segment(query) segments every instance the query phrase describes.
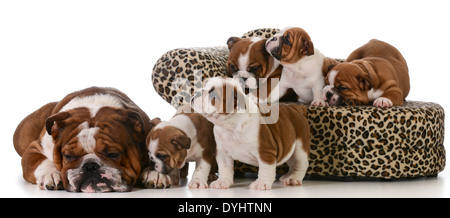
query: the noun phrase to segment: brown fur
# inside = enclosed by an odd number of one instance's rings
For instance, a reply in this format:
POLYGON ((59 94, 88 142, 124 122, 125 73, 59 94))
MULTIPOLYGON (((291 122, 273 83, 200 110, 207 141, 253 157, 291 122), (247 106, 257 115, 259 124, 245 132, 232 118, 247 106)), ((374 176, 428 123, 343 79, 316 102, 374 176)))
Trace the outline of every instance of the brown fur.
POLYGON ((69 187, 65 172, 69 169, 74 168, 79 166, 80 159, 74 160, 67 160, 62 154, 74 156, 81 156, 85 155, 85 151, 78 145, 76 136, 79 131, 78 126, 82 123, 87 121, 91 127, 95 125, 103 129, 96 134, 97 143, 95 153, 102 158, 109 153, 119 151, 123 152, 121 156, 116 160, 104 159, 113 166, 122 170, 122 177, 128 184, 132 185, 136 182, 141 170, 149 164, 145 139, 147 134, 153 126, 150 122, 150 118, 123 93, 115 89, 94 87, 69 94, 59 102, 49 103, 26 117, 18 126, 14 135, 14 145, 18 154, 22 156, 22 161, 23 175, 25 180, 31 183, 36 183, 34 172, 41 162, 47 158, 43 153, 43 149, 40 142, 45 133, 49 132, 54 139, 55 144, 53 155, 54 163, 56 167, 60 172, 65 187, 69 187), (87 108, 76 108, 63 112, 59 112, 69 101, 76 97, 90 96, 95 94, 108 94, 113 95, 121 99, 125 109, 111 108, 106 107, 100 109, 94 118, 90 118, 90 114, 87 108), (105 140, 109 140, 107 144, 105 140))
POLYGON ((297 28, 291 28, 285 31, 283 35, 279 41, 281 49, 279 51, 279 59, 282 64, 290 64, 295 63, 299 60, 306 56, 314 55, 314 46, 308 33, 304 29, 296 27, 297 28), (287 39, 290 43, 285 43, 287 39))
MULTIPOLYGON (((173 126, 166 126, 160 129, 155 129, 151 131, 146 140, 147 146, 150 142, 150 139, 155 140, 159 140, 158 145, 158 149, 155 155, 169 155, 164 161, 165 165, 170 167, 169 172, 173 169, 180 169, 183 174, 180 174, 180 178, 186 177, 187 173, 183 171, 182 165, 187 164, 186 160, 187 154, 187 150, 191 148, 191 140, 184 131, 173 126)), ((184 107, 189 109, 189 111, 184 111, 182 107, 174 116, 183 115, 187 116, 195 126, 197 133, 197 141, 204 150, 202 154, 204 160, 211 165, 211 174, 214 174, 217 170, 217 165, 215 160, 216 146, 213 130, 214 125, 201 115, 202 114, 195 113, 188 107, 184 107)))
POLYGON ((304 106, 297 104, 279 104, 279 121, 273 124, 264 124, 260 125, 260 130, 259 139, 260 143, 259 152, 261 159, 265 162, 269 164, 277 163, 284 159, 287 156, 296 140, 300 139, 302 143, 302 149, 309 154, 310 148, 310 136, 309 125, 306 116, 306 110, 304 106))
MULTIPOLYGON (((345 99, 344 102, 349 102, 354 104, 365 105, 370 103, 367 93, 372 89, 381 90, 385 92, 380 97, 385 97, 391 100, 394 106, 399 105, 403 105, 404 101, 408 94, 410 89, 409 77, 407 63, 399 51, 394 47, 384 42, 373 39, 366 44, 352 52, 347 59, 347 62, 338 64, 332 69, 340 72, 336 75, 334 86, 335 88, 343 86, 349 88, 338 93, 341 97, 345 99)), ((329 83, 328 76, 325 81, 329 83)))

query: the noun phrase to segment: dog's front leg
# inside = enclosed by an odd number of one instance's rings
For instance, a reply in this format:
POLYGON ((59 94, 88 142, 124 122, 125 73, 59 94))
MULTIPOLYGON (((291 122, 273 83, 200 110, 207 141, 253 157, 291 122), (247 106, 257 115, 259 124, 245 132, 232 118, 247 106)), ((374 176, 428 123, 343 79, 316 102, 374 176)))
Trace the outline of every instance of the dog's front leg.
POLYGON ((264 163, 263 161, 259 161, 259 165, 258 178, 257 180, 250 184, 249 188, 252 190, 270 190, 274 181, 275 181, 276 177, 276 163, 270 164, 264 163))
POLYGON ((233 184, 234 174, 234 162, 232 158, 228 155, 218 149, 216 157, 217 163, 218 164, 219 178, 215 181, 210 184, 210 187, 216 189, 227 189, 233 184))

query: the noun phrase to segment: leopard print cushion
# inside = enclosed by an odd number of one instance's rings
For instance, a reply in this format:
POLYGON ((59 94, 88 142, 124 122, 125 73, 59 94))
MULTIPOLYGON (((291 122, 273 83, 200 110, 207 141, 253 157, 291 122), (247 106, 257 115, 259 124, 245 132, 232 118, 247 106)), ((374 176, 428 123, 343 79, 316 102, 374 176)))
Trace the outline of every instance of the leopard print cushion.
MULTIPOLYGON (((315 107, 307 106, 309 123, 311 128, 311 151, 307 176, 315 178, 364 178, 387 179, 410 178, 428 176, 435 176, 445 168, 444 130, 444 110, 439 104, 415 101, 407 101, 404 106, 400 106, 384 109, 371 106, 343 107, 315 107)), ((204 85, 207 78, 226 75, 226 63, 228 56, 227 46, 222 47, 174 49, 164 54, 155 64, 152 75, 153 85, 157 93, 164 99, 175 107, 186 104, 196 90, 204 85)), ((278 29, 265 28, 251 31, 243 35, 243 37, 256 37, 269 38, 279 31, 278 29)), ((235 173, 257 172, 258 168, 235 161, 235 173)), ((285 164, 277 168, 277 174, 285 174, 288 169, 285 164)))

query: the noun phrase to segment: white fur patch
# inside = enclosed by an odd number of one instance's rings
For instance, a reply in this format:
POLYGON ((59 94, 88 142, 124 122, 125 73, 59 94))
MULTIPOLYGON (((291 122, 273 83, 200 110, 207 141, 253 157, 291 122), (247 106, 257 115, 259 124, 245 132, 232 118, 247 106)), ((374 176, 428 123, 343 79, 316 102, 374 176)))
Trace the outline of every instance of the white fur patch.
POLYGON ((89 125, 87 121, 83 123, 77 128, 80 130, 80 131, 77 137, 78 137, 79 144, 82 146, 85 151, 89 153, 93 153, 95 149, 96 144, 95 135, 99 130, 99 129, 100 128, 96 127, 89 128, 89 125))
POLYGON ((95 117, 98 110, 102 108, 103 107, 110 107, 123 108, 122 100, 114 96, 106 94, 96 94, 94 95, 82 97, 75 97, 61 109, 61 112, 70 110, 76 108, 80 108, 85 107, 89 109, 91 117, 95 117))
POLYGON ((384 94, 384 91, 383 90, 371 89, 368 93, 368 97, 370 101, 374 101, 376 99, 380 97, 384 94))
POLYGON ((329 73, 328 79, 330 86, 334 87, 335 79, 338 72, 339 71, 333 70, 329 73))
POLYGON ((46 132, 42 138, 40 143, 43 148, 43 154, 51 161, 53 161, 53 154, 54 144, 52 136, 47 133, 46 132))

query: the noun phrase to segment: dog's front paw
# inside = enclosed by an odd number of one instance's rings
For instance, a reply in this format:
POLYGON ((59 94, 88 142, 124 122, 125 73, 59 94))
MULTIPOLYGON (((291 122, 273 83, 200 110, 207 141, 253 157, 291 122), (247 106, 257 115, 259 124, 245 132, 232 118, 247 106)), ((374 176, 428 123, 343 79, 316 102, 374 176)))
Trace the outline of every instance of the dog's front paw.
POLYGON ((145 169, 141 174, 141 181, 145 188, 157 189, 161 189, 168 188, 171 186, 172 182, 170 176, 166 174, 162 174, 154 170, 145 169))
POLYGON ((193 178, 189 183, 189 188, 194 189, 204 189, 208 188, 208 186, 207 181, 202 181, 202 180, 197 178, 193 178))
POLYGON ((59 171, 56 168, 52 162, 48 160, 46 160, 36 169, 35 174, 36 178, 36 182, 41 190, 62 190, 64 189, 61 176, 59 171))
POLYGON ((252 190, 271 190, 272 184, 272 182, 268 182, 262 181, 259 179, 257 179, 257 180, 250 184, 249 189, 252 190))
POLYGON ((392 107, 393 105, 392 101, 389 99, 384 97, 380 97, 378 98, 374 101, 373 105, 377 107, 392 107))
POLYGON ((300 176, 294 174, 290 174, 288 175, 284 175, 279 179, 284 185, 301 186, 303 178, 300 176))
POLYGON ((322 99, 317 99, 313 101, 313 103, 312 101, 310 105, 312 106, 321 107, 329 106, 328 103, 327 103, 322 99))
POLYGON ((220 178, 210 184, 210 187, 214 189, 227 189, 234 183, 229 179, 220 178))

